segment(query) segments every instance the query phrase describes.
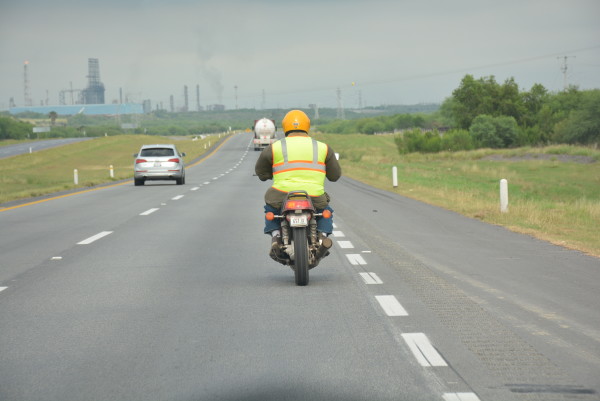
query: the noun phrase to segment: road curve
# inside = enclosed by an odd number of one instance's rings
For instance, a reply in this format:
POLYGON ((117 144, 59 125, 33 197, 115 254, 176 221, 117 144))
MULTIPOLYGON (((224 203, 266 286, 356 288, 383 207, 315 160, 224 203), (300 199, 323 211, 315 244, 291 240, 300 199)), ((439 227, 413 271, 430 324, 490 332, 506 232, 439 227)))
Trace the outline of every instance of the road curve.
POLYGON ((262 234, 262 196, 268 185, 252 176, 257 153, 250 150, 250 135, 238 134, 229 139, 214 156, 187 170, 187 185, 157 182, 140 187, 121 185, 0 211, 0 387, 1 400, 463 400, 598 400, 600 363, 598 296, 594 288, 600 279, 599 260, 346 179, 328 186, 335 212, 334 248, 331 255, 312 271, 309 287, 295 287, 292 271, 271 261, 267 255, 269 239, 262 234))

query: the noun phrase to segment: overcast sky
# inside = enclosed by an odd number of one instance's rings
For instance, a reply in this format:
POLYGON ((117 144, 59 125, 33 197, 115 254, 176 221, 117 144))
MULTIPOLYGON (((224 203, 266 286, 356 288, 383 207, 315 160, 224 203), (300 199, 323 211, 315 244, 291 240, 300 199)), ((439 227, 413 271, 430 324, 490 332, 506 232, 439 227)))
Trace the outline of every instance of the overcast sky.
POLYGON ((0 0, 0 110, 7 109, 11 96, 19 107, 24 104, 24 62, 28 61, 30 90, 35 106, 48 97, 50 104, 58 104, 59 90, 87 87, 88 58, 99 58, 101 80, 105 86, 107 104, 119 98, 119 87, 128 99, 137 102, 150 98, 154 107, 161 102, 168 108, 170 94, 174 96, 176 107, 183 106, 183 86, 188 85, 191 110, 196 106, 196 84, 200 87, 201 105, 223 103, 231 110, 237 103, 240 108, 261 108, 263 103, 268 108, 307 107, 310 102, 325 107, 336 107, 339 87, 344 107, 368 106, 440 102, 450 95, 466 73, 477 77, 494 75, 500 83, 512 76, 524 91, 537 82, 554 92, 563 88, 563 56, 567 56, 567 81, 583 89, 600 88, 600 0, 429 0, 135 0, 0 0))

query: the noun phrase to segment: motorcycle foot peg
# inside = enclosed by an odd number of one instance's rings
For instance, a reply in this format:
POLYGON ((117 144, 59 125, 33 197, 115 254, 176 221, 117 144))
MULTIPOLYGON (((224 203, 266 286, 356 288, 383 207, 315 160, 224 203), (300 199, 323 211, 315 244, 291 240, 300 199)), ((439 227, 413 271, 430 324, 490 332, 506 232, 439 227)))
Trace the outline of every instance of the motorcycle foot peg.
POLYGON ((331 239, 326 237, 327 238, 323 238, 322 242, 316 253, 317 260, 325 256, 329 249, 332 247, 333 243, 331 239))

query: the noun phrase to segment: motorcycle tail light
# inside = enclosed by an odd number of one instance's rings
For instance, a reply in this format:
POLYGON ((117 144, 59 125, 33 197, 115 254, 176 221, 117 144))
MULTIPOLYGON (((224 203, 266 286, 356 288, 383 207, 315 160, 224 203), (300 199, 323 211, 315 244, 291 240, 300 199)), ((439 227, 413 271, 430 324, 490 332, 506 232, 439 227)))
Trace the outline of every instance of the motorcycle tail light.
POLYGON ((286 204, 286 209, 310 209, 311 207, 309 200, 288 200, 286 204))

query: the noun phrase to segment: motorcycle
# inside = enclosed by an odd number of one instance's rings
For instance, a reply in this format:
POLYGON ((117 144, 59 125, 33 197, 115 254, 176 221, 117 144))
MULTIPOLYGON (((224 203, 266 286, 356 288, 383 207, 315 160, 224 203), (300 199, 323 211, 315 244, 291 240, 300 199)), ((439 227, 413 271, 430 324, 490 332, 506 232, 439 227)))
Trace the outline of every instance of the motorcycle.
POLYGON ((306 191, 291 191, 285 196, 280 216, 268 211, 265 216, 267 220, 280 219, 283 258, 276 258, 280 263, 290 266, 294 272, 296 285, 301 286, 307 285, 309 281, 309 270, 317 266, 320 261, 329 254, 332 243, 331 239, 317 232, 317 217, 332 218, 331 211, 326 209, 322 213, 318 213, 314 206, 310 197, 306 191))

